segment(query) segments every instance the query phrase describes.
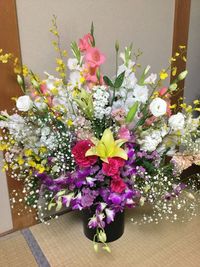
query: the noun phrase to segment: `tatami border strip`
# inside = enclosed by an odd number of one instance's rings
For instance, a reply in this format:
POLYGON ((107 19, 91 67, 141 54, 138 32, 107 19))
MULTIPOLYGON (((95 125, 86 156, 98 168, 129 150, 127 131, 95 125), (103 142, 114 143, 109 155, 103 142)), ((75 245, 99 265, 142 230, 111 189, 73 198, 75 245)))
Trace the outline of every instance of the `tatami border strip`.
POLYGON ((27 243, 37 263, 39 267, 50 267, 50 265, 47 259, 41 249, 39 245, 34 237, 32 233, 29 229, 22 229, 21 232, 27 243))

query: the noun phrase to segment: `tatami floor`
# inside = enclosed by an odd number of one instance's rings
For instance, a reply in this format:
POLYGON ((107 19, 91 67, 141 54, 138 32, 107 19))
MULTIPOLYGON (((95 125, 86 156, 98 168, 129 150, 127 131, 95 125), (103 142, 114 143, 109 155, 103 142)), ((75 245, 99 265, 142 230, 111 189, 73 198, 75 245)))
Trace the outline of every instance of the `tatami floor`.
POLYGON ((60 219, 52 220, 49 226, 44 224, 39 224, 25 230, 8 235, 0 239, 0 267, 25 267, 40 266, 45 267, 49 266, 56 267, 104 267, 161 267, 200 267, 200 217, 195 217, 192 221, 184 223, 172 223, 162 222, 157 225, 153 224, 147 224, 141 226, 131 223, 131 217, 138 216, 137 211, 131 211, 126 213, 126 225, 124 235, 118 240, 110 244, 111 254, 100 251, 96 254, 93 250, 92 243, 83 234, 81 219, 79 213, 75 212, 68 213, 59 217, 60 219))

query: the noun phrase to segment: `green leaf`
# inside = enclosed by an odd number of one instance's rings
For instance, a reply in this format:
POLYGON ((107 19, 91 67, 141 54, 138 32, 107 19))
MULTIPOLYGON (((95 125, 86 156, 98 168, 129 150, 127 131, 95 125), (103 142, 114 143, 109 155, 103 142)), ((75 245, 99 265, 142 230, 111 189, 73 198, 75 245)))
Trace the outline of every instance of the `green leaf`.
POLYGON ((128 123, 132 122, 134 118, 137 111, 139 104, 137 100, 130 109, 128 113, 126 118, 126 122, 128 123))
POLYGON ((107 85, 111 87, 115 87, 114 86, 111 80, 106 76, 104 76, 103 79, 106 84, 107 85))
POLYGON ((92 21, 90 33, 93 38, 92 44, 91 42, 92 47, 95 47, 95 43, 94 32, 94 25, 92 21))
POLYGON ((118 76, 117 77, 114 84, 114 88, 116 88, 116 89, 121 87, 122 84, 124 80, 125 72, 126 71, 123 72, 118 76))

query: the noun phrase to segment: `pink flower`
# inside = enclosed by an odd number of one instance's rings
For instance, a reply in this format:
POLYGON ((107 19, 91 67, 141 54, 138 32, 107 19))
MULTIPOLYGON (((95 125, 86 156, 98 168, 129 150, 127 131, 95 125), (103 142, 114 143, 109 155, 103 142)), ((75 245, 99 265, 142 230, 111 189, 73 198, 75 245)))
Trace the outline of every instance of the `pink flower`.
POLYGON ((40 91, 43 93, 41 94, 45 94, 44 95, 48 93, 48 89, 46 84, 44 83, 40 85, 40 91))
POLYGON ((116 175, 118 173, 120 166, 121 168, 124 164, 124 160, 120 158, 116 157, 112 157, 114 158, 108 158, 109 163, 105 163, 105 161, 102 165, 102 170, 105 175, 110 176, 116 175))
POLYGON ((159 96, 161 96, 165 95, 168 89, 165 87, 163 87, 163 88, 159 90, 159 96))
POLYGON ((130 133, 130 132, 126 126, 121 126, 118 132, 118 137, 119 139, 123 139, 130 140, 130 136, 131 138, 130 133))
POLYGON ((97 156, 88 156, 86 157, 85 155, 87 151, 93 144, 90 140, 81 140, 83 141, 79 141, 72 149, 72 153, 77 164, 81 167, 89 167, 97 162, 97 156))
POLYGON ((121 193, 126 189, 126 185, 120 176, 116 175, 112 178, 114 179, 111 181, 111 190, 116 193, 121 193))
POLYGON ((157 117, 153 116, 149 117, 151 118, 146 119, 145 123, 147 124, 145 125, 149 125, 147 126, 152 125, 152 123, 154 123, 157 119, 157 117))
POLYGON ((97 67, 104 63, 105 60, 105 56, 99 51, 100 50, 94 47, 91 47, 87 49, 85 57, 86 62, 90 64, 90 66, 94 68, 95 67, 97 67))
POLYGON ((81 52, 85 51, 91 47, 91 43, 93 42, 93 38, 91 34, 89 33, 87 34, 83 37, 83 38, 79 40, 79 45, 78 45, 81 52))
POLYGON ((116 109, 112 111, 112 115, 116 121, 120 122, 124 122, 126 114, 126 113, 125 109, 121 108, 117 108, 119 109, 116 109))

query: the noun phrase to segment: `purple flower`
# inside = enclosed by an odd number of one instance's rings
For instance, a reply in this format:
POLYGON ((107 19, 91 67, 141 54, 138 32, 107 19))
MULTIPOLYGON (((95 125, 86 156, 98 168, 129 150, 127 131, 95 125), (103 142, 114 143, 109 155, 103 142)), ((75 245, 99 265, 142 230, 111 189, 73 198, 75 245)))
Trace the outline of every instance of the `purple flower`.
POLYGON ((97 211, 102 212, 105 208, 107 205, 106 203, 102 202, 100 202, 97 207, 97 211))
POLYGON ((106 220, 107 224, 112 223, 110 222, 114 221, 115 213, 115 211, 111 209, 107 208, 105 210, 106 216, 106 220))
POLYGON ((98 224, 97 219, 97 218, 98 217, 94 216, 89 220, 88 225, 88 227, 91 228, 96 228, 98 224))
POLYGON ((119 205, 122 201, 122 195, 120 195, 116 193, 111 193, 108 198, 110 201, 111 199, 111 202, 115 205, 119 205))
POLYGON ((66 206, 67 207, 69 207, 72 199, 74 195, 74 193, 70 193, 70 194, 62 196, 62 204, 66 206))

